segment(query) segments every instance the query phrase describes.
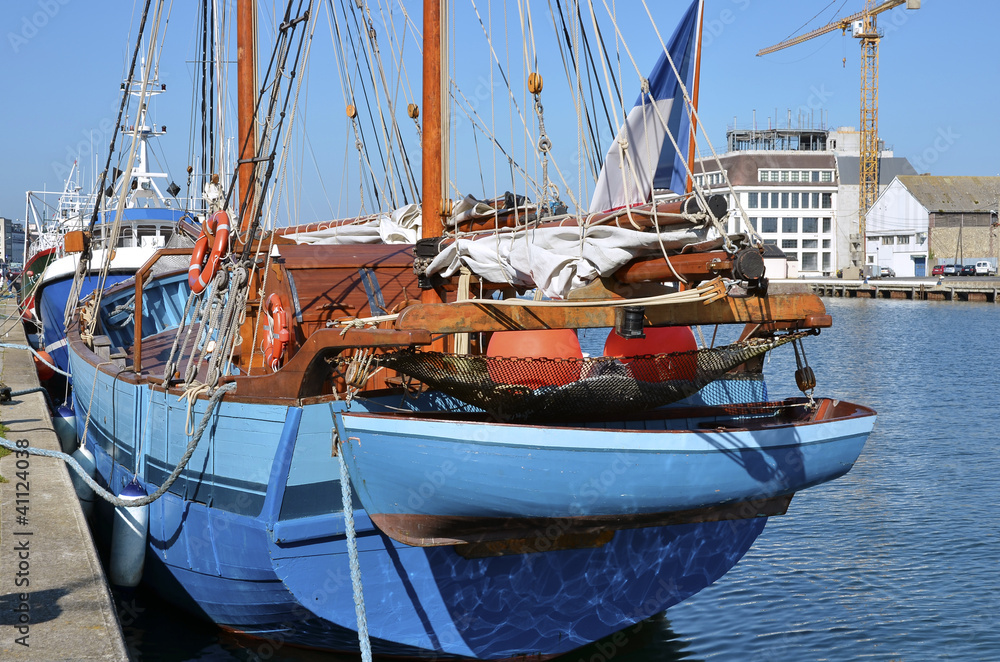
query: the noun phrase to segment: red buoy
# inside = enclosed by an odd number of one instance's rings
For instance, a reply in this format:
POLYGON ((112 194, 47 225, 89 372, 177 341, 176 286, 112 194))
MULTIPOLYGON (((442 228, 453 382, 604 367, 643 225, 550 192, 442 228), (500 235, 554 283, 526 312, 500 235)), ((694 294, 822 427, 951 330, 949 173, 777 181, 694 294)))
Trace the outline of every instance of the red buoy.
POLYGON ((626 339, 611 330, 604 346, 604 356, 619 358, 622 363, 629 364, 629 371, 635 379, 652 383, 677 379, 688 379, 692 378, 697 362, 696 354, 685 355, 680 357, 664 357, 659 355, 686 352, 698 349, 696 339, 690 327, 684 326, 644 328, 645 338, 626 339), (637 361, 633 358, 645 355, 658 356, 654 359, 642 359, 637 361))
POLYGON ((577 359, 569 361, 523 362, 489 362, 489 375, 496 383, 516 384, 533 388, 568 384, 580 378, 582 351, 576 333, 571 329, 548 329, 542 330, 494 332, 487 350, 487 356, 494 357, 547 359, 577 359))

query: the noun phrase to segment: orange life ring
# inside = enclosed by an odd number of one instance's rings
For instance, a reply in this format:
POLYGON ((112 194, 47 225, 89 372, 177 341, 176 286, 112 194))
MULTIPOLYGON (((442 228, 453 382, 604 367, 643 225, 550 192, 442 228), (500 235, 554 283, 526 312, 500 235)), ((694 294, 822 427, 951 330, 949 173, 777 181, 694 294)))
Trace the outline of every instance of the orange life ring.
POLYGON ((203 291, 211 281, 218 269, 220 261, 228 251, 228 244, 230 229, 228 214, 224 211, 219 211, 212 215, 203 227, 194 247, 188 274, 188 280, 191 290, 197 294, 203 291), (214 240, 211 251, 206 260, 210 235, 214 235, 214 240))
POLYGON ((264 354, 265 364, 273 371, 278 371, 284 351, 290 339, 286 314, 280 298, 277 294, 273 293, 268 298, 265 308, 270 321, 269 327, 265 325, 264 354))

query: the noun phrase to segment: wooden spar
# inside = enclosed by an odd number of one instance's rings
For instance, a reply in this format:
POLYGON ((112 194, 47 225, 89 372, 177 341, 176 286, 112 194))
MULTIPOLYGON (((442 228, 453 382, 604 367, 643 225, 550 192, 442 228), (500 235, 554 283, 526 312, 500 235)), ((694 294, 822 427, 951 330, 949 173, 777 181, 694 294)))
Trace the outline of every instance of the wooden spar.
POLYGON ((661 282, 673 282, 678 280, 677 274, 688 280, 700 281, 720 276, 730 276, 733 264, 732 256, 724 251, 711 251, 712 252, 678 254, 671 257, 669 266, 662 256, 639 258, 620 268, 614 275, 615 280, 622 283, 661 282))
POLYGON ((694 114, 698 109, 700 82, 701 54, 702 48, 704 8, 704 0, 700 0, 699 4, 696 49, 694 64, 695 69, 691 94, 692 109, 691 118, 691 125, 688 149, 688 171, 686 192, 690 193, 693 189, 693 180, 697 126, 697 118, 694 114))
MULTIPOLYGON (((555 328, 601 328, 615 326, 615 309, 609 306, 567 306, 497 305, 460 303, 413 305, 400 313, 395 325, 398 330, 428 330, 431 334, 515 330, 535 330, 555 328)), ((645 315, 651 326, 732 324, 751 323, 786 328, 830 327, 831 321, 819 297, 810 293, 773 294, 767 297, 723 297, 710 303, 699 302, 650 305, 645 306, 645 315)))
MULTIPOLYGON (((440 237, 443 232, 441 218, 443 206, 442 139, 442 71, 441 52, 442 48, 441 11, 442 0, 424 0, 423 102, 424 108, 424 120, 422 130, 422 238, 429 239, 440 237)), ((428 289, 421 292, 421 301, 428 304, 440 303, 443 299, 435 289, 428 289)))
POLYGON ((255 165, 253 160, 256 156, 257 147, 255 110, 257 89, 256 70, 256 0, 237 0, 238 76, 238 127, 241 144, 238 172, 240 221, 240 234, 245 235, 251 223, 254 206, 252 199, 255 165))

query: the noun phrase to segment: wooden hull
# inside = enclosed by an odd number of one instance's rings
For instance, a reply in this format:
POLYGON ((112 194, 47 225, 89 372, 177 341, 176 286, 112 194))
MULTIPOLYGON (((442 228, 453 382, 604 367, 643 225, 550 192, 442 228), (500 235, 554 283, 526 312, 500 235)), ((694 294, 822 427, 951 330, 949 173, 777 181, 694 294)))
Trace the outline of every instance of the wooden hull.
POLYGON ((449 420, 406 415, 343 412, 336 416, 342 448, 360 497, 371 517, 391 537, 413 545, 440 545, 524 537, 556 524, 570 534, 784 513, 788 502, 780 497, 840 477, 852 467, 874 425, 875 413, 866 407, 820 399, 816 415, 791 422, 783 409, 759 419, 740 420, 721 408, 670 408, 628 421, 602 423, 591 426, 536 426, 499 424, 459 417, 449 420))

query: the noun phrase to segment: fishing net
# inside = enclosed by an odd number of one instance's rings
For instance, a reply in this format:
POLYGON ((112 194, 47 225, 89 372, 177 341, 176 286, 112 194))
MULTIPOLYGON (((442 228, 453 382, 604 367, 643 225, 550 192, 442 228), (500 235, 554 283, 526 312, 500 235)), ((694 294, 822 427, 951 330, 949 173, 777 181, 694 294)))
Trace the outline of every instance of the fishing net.
MULTIPOLYGON (((572 359, 492 357, 403 350, 374 357, 378 365, 395 370, 489 413, 499 421, 512 422, 583 420, 650 410, 684 399, 748 361, 774 348, 802 337, 811 332, 803 331, 770 338, 754 338, 725 346, 673 353, 624 357, 605 357, 572 359)), ((727 382, 727 388, 733 388, 736 381, 727 382)))

